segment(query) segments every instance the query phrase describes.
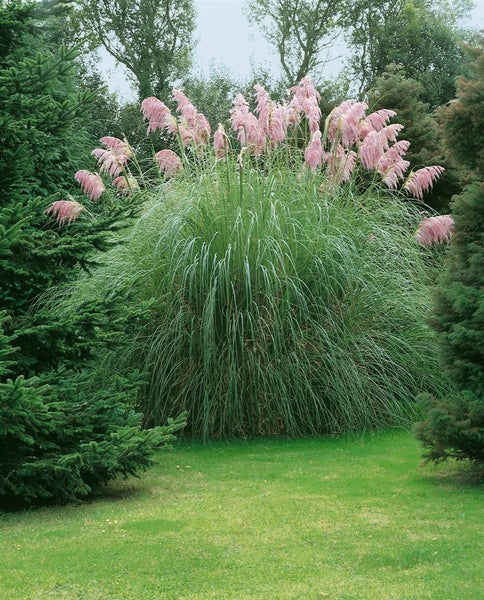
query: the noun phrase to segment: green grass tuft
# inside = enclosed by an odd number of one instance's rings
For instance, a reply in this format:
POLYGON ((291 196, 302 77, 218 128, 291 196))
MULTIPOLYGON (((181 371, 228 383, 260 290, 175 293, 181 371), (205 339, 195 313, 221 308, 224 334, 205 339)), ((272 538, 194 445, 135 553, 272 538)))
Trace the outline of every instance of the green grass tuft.
POLYGON ((428 273, 411 234, 418 217, 408 204, 386 194, 380 197, 377 188, 356 196, 350 188, 322 196, 313 177, 272 169, 270 176, 258 170, 245 170, 241 186, 236 169, 220 164, 220 174, 213 169, 194 178, 169 183, 164 197, 155 194, 122 250, 112 251, 104 268, 82 281, 71 298, 71 304, 122 286, 133 289, 138 303, 150 303, 150 314, 144 325, 127 332, 128 350, 115 349, 105 363, 106 376, 134 367, 150 371, 150 381, 142 406, 147 424, 163 423, 171 415, 187 410, 191 432, 204 438, 279 434, 298 435, 371 429, 396 424, 407 424, 413 415, 415 394, 441 386, 433 335, 424 322, 429 305, 428 273))

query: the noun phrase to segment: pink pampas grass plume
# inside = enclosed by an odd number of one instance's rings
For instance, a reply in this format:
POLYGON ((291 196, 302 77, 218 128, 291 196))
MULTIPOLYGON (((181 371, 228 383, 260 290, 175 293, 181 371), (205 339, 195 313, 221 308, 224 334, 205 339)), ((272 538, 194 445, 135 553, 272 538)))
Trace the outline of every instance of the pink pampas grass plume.
POLYGON ((454 222, 451 215, 440 215, 424 218, 421 222, 414 236, 415 240, 422 246, 430 246, 433 244, 449 242, 452 233, 454 222))
POLYGON ((112 150, 96 148, 90 153, 98 159, 98 165, 100 168, 100 173, 108 173, 113 178, 119 175, 125 167, 128 160, 128 155, 115 153, 112 150))
POLYGON ((246 147, 247 151, 255 155, 260 155, 267 145, 267 137, 258 119, 249 109, 249 107, 243 95, 239 93, 236 97, 230 112, 230 116, 233 130, 237 132, 238 139, 242 147, 246 147))
POLYGON ((83 205, 76 201, 70 200, 60 200, 54 202, 44 211, 46 214, 50 214, 55 217, 59 225, 63 225, 67 222, 70 223, 77 219, 81 213, 85 208, 83 205))
POLYGON ((177 103, 178 111, 181 115, 179 121, 179 132, 183 145, 185 146, 192 142, 197 146, 203 146, 207 144, 209 140, 211 130, 209 122, 203 114, 199 112, 184 93, 181 90, 174 88, 172 94, 177 103))
POLYGON ((379 161, 384 153, 389 149, 390 143, 396 142, 398 133, 404 126, 400 124, 392 124, 384 127, 378 131, 370 131, 365 137, 360 146, 359 153, 361 162, 366 169, 371 170, 376 169, 379 161))
POLYGON ((217 158, 221 159, 225 159, 227 154, 228 146, 228 138, 225 129, 221 123, 219 123, 218 127, 214 134, 214 139, 213 141, 215 154, 217 158))
POLYGON ((135 177, 122 175, 115 178, 112 182, 113 186, 116 187, 117 191, 125 195, 131 195, 140 188, 137 181, 135 177))
POLYGON ((378 161, 376 169, 380 174, 384 183, 391 189, 397 189, 399 180, 403 179, 404 175, 410 164, 409 161, 405 160, 402 158, 410 146, 409 142, 405 140, 401 140, 393 145, 382 155, 378 161))
POLYGON ((141 104, 141 111, 144 119, 148 119, 149 121, 147 132, 148 134, 157 130, 163 131, 166 125, 167 119, 171 114, 169 108, 161 101, 153 96, 143 100, 141 104))
POLYGON ((360 126, 359 137, 363 140, 370 131, 379 131, 385 126, 389 119, 398 114, 394 111, 389 109, 381 109, 368 115, 361 121, 360 126))
POLYGON ((341 143, 343 147, 348 148, 359 140, 360 136, 360 123, 368 106, 366 103, 356 101, 351 99, 345 101, 331 111, 326 120, 327 136, 331 142, 337 142, 341 143))
POLYGON ((75 173, 74 177, 80 185, 82 190, 89 195, 90 199, 94 201, 98 200, 102 194, 105 190, 105 187, 101 177, 99 174, 90 172, 86 170, 80 170, 75 173))
POLYGON ((310 132, 313 133, 320 129, 321 111, 319 105, 320 96, 319 92, 315 89, 309 76, 305 76, 298 85, 292 87, 288 90, 293 96, 290 104, 300 113, 303 113, 307 119, 310 132))
POLYGON ((133 153, 131 148, 128 142, 119 139, 113 136, 105 136, 100 139, 101 143, 105 146, 106 149, 110 151, 117 156, 122 156, 131 157, 133 153))
POLYGON ((338 144, 336 148, 327 155, 327 162, 328 174, 332 183, 336 184, 343 183, 349 180, 355 166, 357 156, 356 152, 347 148, 343 148, 341 144, 338 144))
POLYGON ((322 162, 322 152, 321 135, 321 131, 318 130, 313 133, 309 144, 305 150, 304 156, 305 160, 311 171, 315 172, 318 166, 320 166, 322 162))
POLYGON ((183 169, 183 166, 181 160, 177 154, 171 150, 166 149, 160 151, 155 154, 155 158, 159 167, 160 171, 164 173, 166 177, 171 177, 183 169))
POLYGON ((409 194, 418 199, 422 199, 425 192, 429 191, 432 187, 435 181, 445 169, 441 166, 428 166, 430 167, 425 167, 411 173, 408 178, 403 187, 409 194))

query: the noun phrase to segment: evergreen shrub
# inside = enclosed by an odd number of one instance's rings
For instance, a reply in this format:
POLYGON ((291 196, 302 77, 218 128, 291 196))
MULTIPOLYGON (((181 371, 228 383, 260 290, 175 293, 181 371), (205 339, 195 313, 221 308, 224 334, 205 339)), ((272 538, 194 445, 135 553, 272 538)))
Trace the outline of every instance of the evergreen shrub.
POLYGON ((424 420, 417 424, 417 436, 426 448, 425 457, 436 462, 449 458, 466 459, 482 463, 484 455, 484 167, 482 137, 484 111, 484 55, 481 38, 480 46, 466 49, 471 61, 468 67, 469 76, 457 80, 458 97, 448 108, 446 118, 449 125, 447 137, 450 152, 466 172, 470 183, 461 194, 453 199, 454 232, 445 267, 436 290, 432 323, 437 333, 442 363, 456 389, 448 396, 424 395, 421 400, 426 411, 424 420))
POLYGON ((75 280, 81 270, 93 270, 104 252, 120 242, 120 233, 139 212, 140 196, 133 194, 122 201, 112 193, 84 208, 73 228, 68 221, 62 226, 45 211, 54 206, 82 207, 69 193, 80 195, 72 173, 87 152, 83 124, 91 95, 76 93, 76 50, 52 50, 43 33, 52 18, 47 6, 22 2, 0 3, 0 136, 2 147, 0 162, 0 508, 15 508, 49 502, 67 503, 101 491, 103 485, 119 475, 135 474, 148 466, 156 449, 172 440, 172 434, 183 426, 184 416, 154 431, 142 431, 140 416, 132 409, 145 378, 133 371, 114 376, 101 387, 94 380, 97 353, 103 348, 118 344, 127 324, 143 318, 143 305, 128 312, 119 310, 125 305, 126 295, 108 294, 94 302, 85 302, 70 318, 61 318, 40 302, 44 294, 62 284, 75 280))

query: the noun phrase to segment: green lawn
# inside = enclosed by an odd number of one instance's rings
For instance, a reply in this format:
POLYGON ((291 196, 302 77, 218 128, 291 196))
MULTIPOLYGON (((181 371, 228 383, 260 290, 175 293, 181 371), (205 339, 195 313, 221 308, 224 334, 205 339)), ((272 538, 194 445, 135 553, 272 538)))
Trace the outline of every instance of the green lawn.
POLYGON ((184 443, 160 457, 159 464, 141 479, 115 485, 109 497, 77 506, 44 509, 0 516, 0 598, 6 600, 29 599, 137 600, 206 598, 229 599, 387 599, 476 600, 483 597, 483 519, 482 487, 456 465, 420 467, 421 448, 408 432, 387 432, 363 437, 314 439, 297 441, 255 441, 205 446, 184 443))

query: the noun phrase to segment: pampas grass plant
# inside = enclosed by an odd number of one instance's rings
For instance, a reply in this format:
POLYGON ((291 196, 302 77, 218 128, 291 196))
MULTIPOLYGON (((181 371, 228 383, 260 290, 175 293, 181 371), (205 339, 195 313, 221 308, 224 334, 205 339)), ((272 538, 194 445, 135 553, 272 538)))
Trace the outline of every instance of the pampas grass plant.
MULTIPOLYGON (((414 414, 414 397, 421 391, 442 387, 433 334, 424 322, 429 306, 429 268, 412 236, 421 214, 402 196, 373 183, 362 188, 357 171, 339 182, 335 171, 304 167, 301 149, 272 145, 265 154, 253 150, 248 124, 238 132, 244 150, 235 156, 227 150, 220 159, 225 140, 219 136, 218 160, 200 144, 204 131, 189 140, 181 135, 182 122, 188 128, 190 114, 182 97, 178 132, 183 150, 184 171, 150 192, 143 214, 121 248, 113 249, 104 265, 90 277, 83 277, 60 304, 57 310, 73 311, 82 301, 129 287, 136 302, 150 307, 145 320, 126 332, 126 344, 107 353, 100 366, 103 378, 135 367, 150 374, 141 408, 146 425, 162 423, 171 415, 188 410, 188 430, 203 438, 285 434, 293 436, 358 430, 408 424, 414 414)), ((167 113, 151 100, 158 113, 150 127, 162 123, 167 113)), ((319 163, 312 154, 311 165, 319 163)))

